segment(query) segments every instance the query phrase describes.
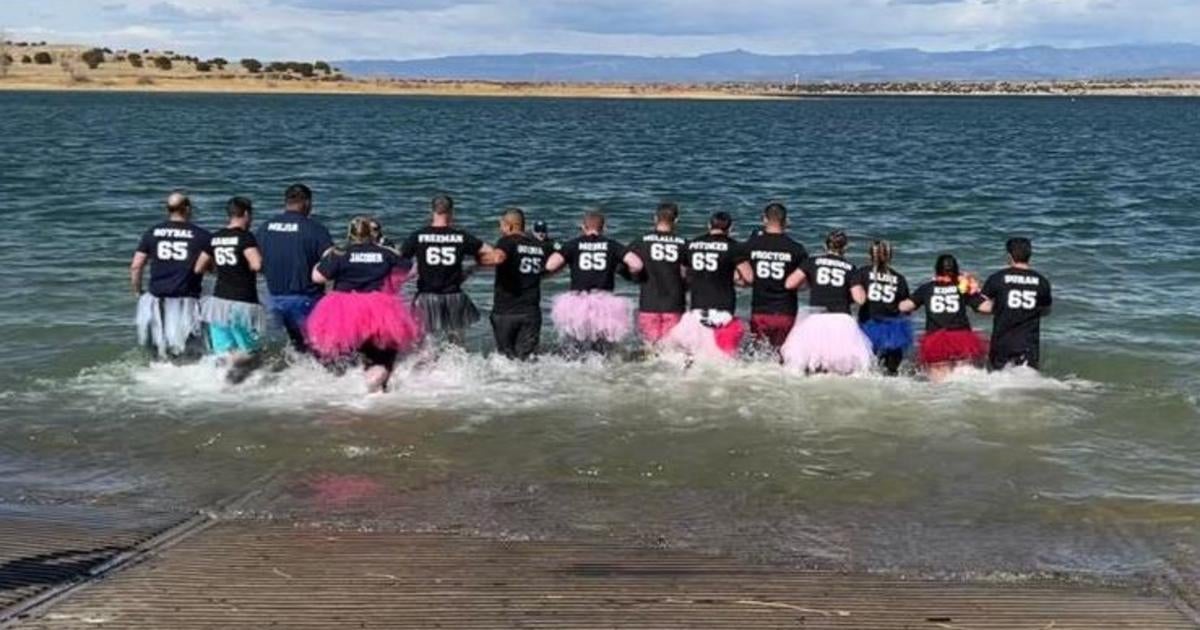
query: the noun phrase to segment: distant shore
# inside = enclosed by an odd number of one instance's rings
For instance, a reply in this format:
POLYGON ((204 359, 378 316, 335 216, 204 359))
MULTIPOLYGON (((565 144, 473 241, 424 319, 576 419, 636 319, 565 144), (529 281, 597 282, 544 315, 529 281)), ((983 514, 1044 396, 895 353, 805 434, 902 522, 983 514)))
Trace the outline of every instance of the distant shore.
POLYGON ((261 64, 253 59, 235 63, 219 59, 204 61, 174 53, 145 51, 141 53, 71 46, 30 45, 12 46, 6 47, 8 62, 0 68, 0 91, 87 91, 190 93, 401 95, 413 96, 745 100, 863 96, 954 96, 958 97, 1023 96, 1200 97, 1200 79, 1145 79, 1034 81, 899 81, 877 82, 654 84, 620 83, 507 82, 468 80, 431 80, 346 77, 326 63, 261 64))

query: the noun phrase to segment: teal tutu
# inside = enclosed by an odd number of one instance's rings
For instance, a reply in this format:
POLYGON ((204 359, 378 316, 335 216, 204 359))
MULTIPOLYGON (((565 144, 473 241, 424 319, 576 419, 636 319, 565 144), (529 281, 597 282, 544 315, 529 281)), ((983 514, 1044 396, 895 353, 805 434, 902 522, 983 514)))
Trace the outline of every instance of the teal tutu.
POLYGON ((875 353, 902 350, 907 350, 914 345, 914 334, 910 319, 903 317, 883 319, 873 319, 861 324, 862 330, 870 340, 875 353))

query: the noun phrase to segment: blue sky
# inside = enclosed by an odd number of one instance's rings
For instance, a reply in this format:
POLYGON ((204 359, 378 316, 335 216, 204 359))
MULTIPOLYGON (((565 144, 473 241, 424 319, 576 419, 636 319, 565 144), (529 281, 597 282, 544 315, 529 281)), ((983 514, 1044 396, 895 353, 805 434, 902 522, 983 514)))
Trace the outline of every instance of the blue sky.
POLYGON ((131 48, 167 48, 200 55, 255 56, 266 59, 412 58, 444 55, 544 51, 684 55, 740 48, 764 53, 843 52, 864 49, 915 47, 931 50, 958 50, 1030 45, 1083 46, 1121 43, 1200 42, 1200 0, 379 0, 5 0, 0 3, 0 28, 14 38, 99 44, 131 48))

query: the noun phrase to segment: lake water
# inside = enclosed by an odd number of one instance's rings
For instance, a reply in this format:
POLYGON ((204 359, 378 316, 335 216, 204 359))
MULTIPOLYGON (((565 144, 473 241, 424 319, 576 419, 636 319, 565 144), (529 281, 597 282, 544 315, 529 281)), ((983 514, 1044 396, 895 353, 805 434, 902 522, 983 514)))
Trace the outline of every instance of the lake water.
MULTIPOLYGON (((60 504, 187 510, 259 486, 238 516, 361 527, 458 531, 505 537, 609 540, 729 553, 763 562, 966 577, 1056 574, 1075 578, 1187 584, 1200 574, 1200 100, 890 99, 722 102, 0 93, 0 501, 9 506, 60 504), (172 187, 192 192, 200 224, 218 226, 226 197, 247 194, 266 215, 294 180, 314 187, 318 212, 337 236, 354 213, 376 213, 395 237, 423 223, 430 195, 447 190, 458 200, 461 224, 492 240, 498 208, 516 204, 568 237, 585 207, 607 208, 612 233, 624 241, 648 228, 652 207, 664 197, 682 204, 684 233, 698 232, 710 210, 731 210, 745 237, 767 200, 782 199, 792 210, 794 235, 815 250, 827 229, 844 227, 854 236, 849 255, 862 260, 867 237, 887 237, 898 246, 897 266, 915 280, 926 277, 937 253, 951 251, 980 274, 1003 265, 1003 240, 1015 233, 1034 237, 1037 265, 1056 283, 1056 312, 1044 327, 1045 374, 962 372, 940 387, 916 379, 789 377, 768 361, 689 369, 674 362, 570 361, 552 357, 528 366, 490 358, 488 330, 477 326, 465 352, 441 349, 400 365, 395 392, 365 400, 357 374, 338 378, 308 363, 259 374, 240 387, 227 387, 215 365, 151 365, 133 349, 133 300, 126 289, 127 263, 141 231, 160 218, 160 203, 172 187)), ((490 276, 480 273, 468 285, 480 306, 490 306, 490 276)))

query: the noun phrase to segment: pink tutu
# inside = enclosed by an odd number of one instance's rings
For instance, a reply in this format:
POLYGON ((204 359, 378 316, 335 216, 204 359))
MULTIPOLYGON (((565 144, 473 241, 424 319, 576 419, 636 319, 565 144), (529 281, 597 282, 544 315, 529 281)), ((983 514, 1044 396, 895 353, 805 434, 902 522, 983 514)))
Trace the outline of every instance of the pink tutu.
POLYGON ((705 323, 704 312, 694 310, 684 314, 679 324, 672 328, 662 343, 666 348, 684 352, 696 358, 709 359, 726 359, 736 355, 745 331, 742 321, 734 317, 727 316, 730 320, 720 325, 712 325, 712 321, 705 323))
POLYGON ((560 295, 553 300, 551 314, 551 318, 560 336, 583 342, 603 341, 613 343, 619 342, 632 333, 632 304, 630 300, 602 291, 572 292, 560 295))
POLYGON ((399 296, 380 291, 363 293, 331 292, 319 301, 307 321, 307 339, 310 346, 322 357, 334 358, 355 352, 367 343, 381 350, 406 351, 422 339, 422 327, 399 296))
POLYGON ((875 362, 871 343, 851 316, 839 313, 821 313, 810 315, 799 320, 789 334, 780 351, 785 365, 796 370, 808 372, 826 372, 840 374, 850 374, 868 371, 875 362))

